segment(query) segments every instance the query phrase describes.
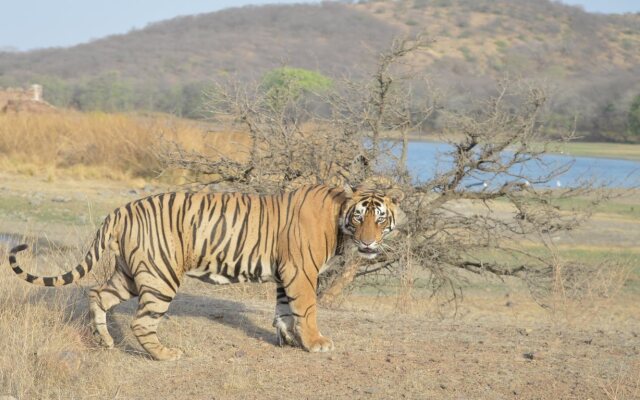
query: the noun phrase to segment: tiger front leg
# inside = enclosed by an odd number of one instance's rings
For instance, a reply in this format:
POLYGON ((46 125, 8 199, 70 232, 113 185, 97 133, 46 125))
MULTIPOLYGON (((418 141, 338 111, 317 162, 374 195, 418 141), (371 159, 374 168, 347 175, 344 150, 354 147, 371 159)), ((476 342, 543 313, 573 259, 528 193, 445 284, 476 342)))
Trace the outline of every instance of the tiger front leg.
POLYGON ((278 285, 277 290, 277 299, 273 324, 276 329, 276 336, 277 344, 281 347, 285 345, 296 346, 301 346, 296 339, 294 324, 294 318, 289 305, 289 300, 286 295, 284 287, 278 285))
POLYGON ((297 342, 306 350, 310 352, 324 352, 333 350, 334 346, 332 340, 322 335, 319 331, 317 325, 317 304, 316 297, 317 275, 316 271, 298 271, 292 264, 289 268, 282 268, 280 271, 282 282, 294 320, 294 332, 297 342))

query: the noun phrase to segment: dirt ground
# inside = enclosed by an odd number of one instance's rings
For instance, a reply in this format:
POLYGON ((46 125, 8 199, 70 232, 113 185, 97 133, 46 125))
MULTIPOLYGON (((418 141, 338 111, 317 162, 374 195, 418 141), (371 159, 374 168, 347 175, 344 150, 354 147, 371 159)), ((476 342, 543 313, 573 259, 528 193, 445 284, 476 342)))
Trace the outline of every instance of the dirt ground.
POLYGON ((572 323, 561 317, 554 319, 525 298, 511 297, 509 307, 501 296, 473 296, 467 299, 463 316, 439 318, 427 312, 402 315, 374 307, 375 299, 355 298, 335 310, 320 309, 321 330, 335 341, 336 351, 326 354, 310 354, 298 349, 276 347, 271 326, 273 302, 248 298, 238 300, 242 295, 211 295, 212 288, 190 281, 172 306, 168 322, 164 322, 162 336, 166 342, 184 349, 187 356, 174 364, 152 362, 134 353, 139 349, 126 328, 133 312, 132 306, 122 308, 115 314, 115 326, 122 328, 124 339, 119 348, 104 355, 115 358, 109 365, 126 365, 119 380, 119 396, 124 398, 149 397, 155 394, 168 398, 410 398, 502 399, 511 398, 542 399, 637 398, 640 394, 640 323, 632 319, 639 307, 630 310, 622 304, 610 304, 603 315, 572 323), (159 379, 144 380, 151 373, 159 379))
MULTIPOLYGON (((348 296, 334 309, 319 309, 319 323, 323 334, 334 339, 335 351, 316 355, 291 347, 277 348, 272 322, 276 293, 272 285, 211 286, 188 278, 160 326, 159 336, 165 344, 183 349, 186 356, 175 362, 150 361, 128 329, 137 303, 133 300, 117 307, 110 318, 110 329, 117 342, 115 350, 96 349, 88 333, 83 285, 59 289, 34 288, 26 296, 26 303, 47 307, 56 291, 67 291, 71 306, 64 308, 64 323, 82 344, 41 371, 65 369, 65 378, 54 384, 40 397, 136 399, 156 398, 179 399, 397 399, 640 399, 640 291, 623 289, 613 296, 574 300, 561 297, 550 300, 548 309, 537 305, 519 280, 469 277, 473 280, 456 310, 420 294, 410 303, 409 312, 399 313, 395 296, 376 296, 357 291, 348 296)), ((77 183, 46 182, 31 178, 1 175, 0 200, 6 200, 0 209, 0 232, 33 234, 54 239, 65 246, 60 251, 68 258, 82 255, 73 241, 88 242, 88 237, 78 239, 78 233, 90 231, 93 217, 80 218, 91 208, 95 214, 146 193, 140 187, 133 192, 124 184, 91 182, 77 183), (29 202, 36 186, 41 198, 24 210, 6 199, 29 202), (70 212, 43 212, 56 208, 70 212)), ((6 249, 15 238, 8 235, 0 246, 0 290, 16 290, 11 275, 6 260, 6 249)), ((33 399, 12 383, 0 388, 0 394, 33 399)), ((43 329, 43 321, 25 316, 23 329, 27 332, 43 329)), ((28 363, 34 350, 24 350, 25 355, 10 356, 15 369, 28 363)), ((13 382, 10 369, 0 356, 0 382, 13 382)), ((613 232, 636 228, 630 221, 621 219, 621 224, 609 227, 613 232)), ((25 385, 38 385, 42 375, 23 380, 25 385)), ((633 248, 633 244, 624 242, 617 245, 633 248)), ((4 310, 0 303, 0 327, 4 310)), ((3 325, 0 330, 13 329, 3 325)))
MULTIPOLYGON (((129 328, 136 302, 129 302, 116 308, 109 326, 117 344, 114 350, 95 349, 86 329, 79 329, 85 348, 74 356, 81 361, 71 366, 63 359, 57 360, 56 368, 71 369, 56 391, 61 398, 86 398, 73 382, 84 373, 84 367, 100 364, 100 370, 112 383, 102 387, 95 397, 125 399, 167 398, 202 399, 345 399, 360 398, 383 399, 634 399, 640 397, 640 329, 637 298, 621 298, 589 310, 565 309, 558 315, 542 310, 524 295, 510 292, 508 297, 494 292, 471 294, 463 303, 457 317, 439 316, 419 306, 408 314, 397 314, 385 299, 354 296, 348 299, 336 310, 320 309, 320 325, 323 333, 334 340, 336 347, 332 353, 311 354, 296 348, 276 346, 272 321, 274 301, 267 298, 267 287, 246 286, 222 289, 188 279, 161 326, 160 337, 168 345, 184 349, 185 357, 175 362, 151 361, 134 339, 129 328)), ((86 309, 86 303, 74 307, 81 316, 86 309)))

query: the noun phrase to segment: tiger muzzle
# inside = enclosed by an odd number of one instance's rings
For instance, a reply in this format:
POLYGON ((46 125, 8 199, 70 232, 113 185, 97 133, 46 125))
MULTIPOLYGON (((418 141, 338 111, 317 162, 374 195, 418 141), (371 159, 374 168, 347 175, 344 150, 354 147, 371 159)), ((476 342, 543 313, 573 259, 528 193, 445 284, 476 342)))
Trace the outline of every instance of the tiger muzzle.
POLYGON ((366 243, 364 242, 358 241, 356 242, 358 249, 359 255, 363 257, 368 259, 372 259, 376 257, 380 254, 380 246, 375 242, 366 243))

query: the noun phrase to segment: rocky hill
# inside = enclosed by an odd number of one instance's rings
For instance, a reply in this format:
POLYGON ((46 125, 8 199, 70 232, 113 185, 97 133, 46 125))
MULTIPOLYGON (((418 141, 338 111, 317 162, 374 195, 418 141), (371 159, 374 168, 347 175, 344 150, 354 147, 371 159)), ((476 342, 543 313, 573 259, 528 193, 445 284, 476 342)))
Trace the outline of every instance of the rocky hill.
POLYGON ((0 68, 5 78, 10 76, 22 79, 36 74, 49 75, 65 79, 79 79, 116 71, 123 77, 150 82, 184 82, 211 78, 215 73, 224 72, 235 73, 242 77, 257 76, 282 64, 319 70, 329 74, 349 71, 368 58, 373 50, 378 49, 400 31, 397 27, 380 20, 364 9, 336 4, 302 5, 272 6, 234 8, 212 13, 182 17, 152 24, 141 30, 135 30, 123 35, 115 35, 69 48, 55 48, 16 54, 0 54, 0 68))
POLYGON ((100 108, 110 110, 149 108, 188 114, 204 82, 223 74, 235 74, 241 79, 258 78, 271 69, 283 65, 313 69, 330 76, 363 76, 370 72, 376 53, 388 46, 393 37, 423 31, 436 42, 417 61, 419 67, 454 95, 477 97, 489 91, 493 80, 506 76, 533 78, 544 81, 555 90, 555 107, 563 113, 604 116, 605 120, 585 122, 585 128, 623 130, 625 112, 640 89, 640 14, 614 15, 590 14, 579 8, 545 0, 402 0, 396 1, 327 2, 316 4, 253 6, 167 20, 121 35, 116 35, 68 48, 56 48, 20 53, 0 52, 0 86, 24 85, 37 81, 45 85, 45 98, 57 105, 89 109, 100 108), (95 100, 106 92, 119 101, 95 100))

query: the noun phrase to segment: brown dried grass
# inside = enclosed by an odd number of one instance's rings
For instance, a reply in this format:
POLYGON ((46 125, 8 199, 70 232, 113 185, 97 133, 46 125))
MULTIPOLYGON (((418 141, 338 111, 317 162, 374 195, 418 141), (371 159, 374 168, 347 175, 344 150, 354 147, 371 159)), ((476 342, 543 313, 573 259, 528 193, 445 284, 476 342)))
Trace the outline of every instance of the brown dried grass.
MULTIPOLYGON (((112 375, 108 366, 97 362, 88 355, 93 345, 86 318, 85 296, 82 289, 78 287, 65 290, 45 289, 33 286, 15 278, 7 264, 7 252, 4 247, 0 247, 0 342, 0 396, 9 395, 21 399, 34 398, 86 398, 95 393, 108 393, 112 375)), ((56 274, 64 265, 57 262, 72 262, 61 252, 45 261, 50 261, 48 271, 56 274)), ((30 252, 24 252, 21 258, 26 264, 34 264, 34 258, 30 252)))
POLYGON ((199 151, 213 156, 217 153, 236 153, 240 150, 237 143, 243 140, 242 135, 222 132, 218 133, 210 132, 211 125, 197 121, 187 120, 161 114, 150 114, 146 115, 130 114, 83 113, 70 111, 55 113, 38 114, 24 113, 12 113, 0 114, 0 165, 5 170, 33 175, 44 173, 55 176, 61 174, 81 178, 107 178, 112 179, 135 178, 155 178, 162 169, 161 153, 162 147, 174 142, 186 149, 199 151))

